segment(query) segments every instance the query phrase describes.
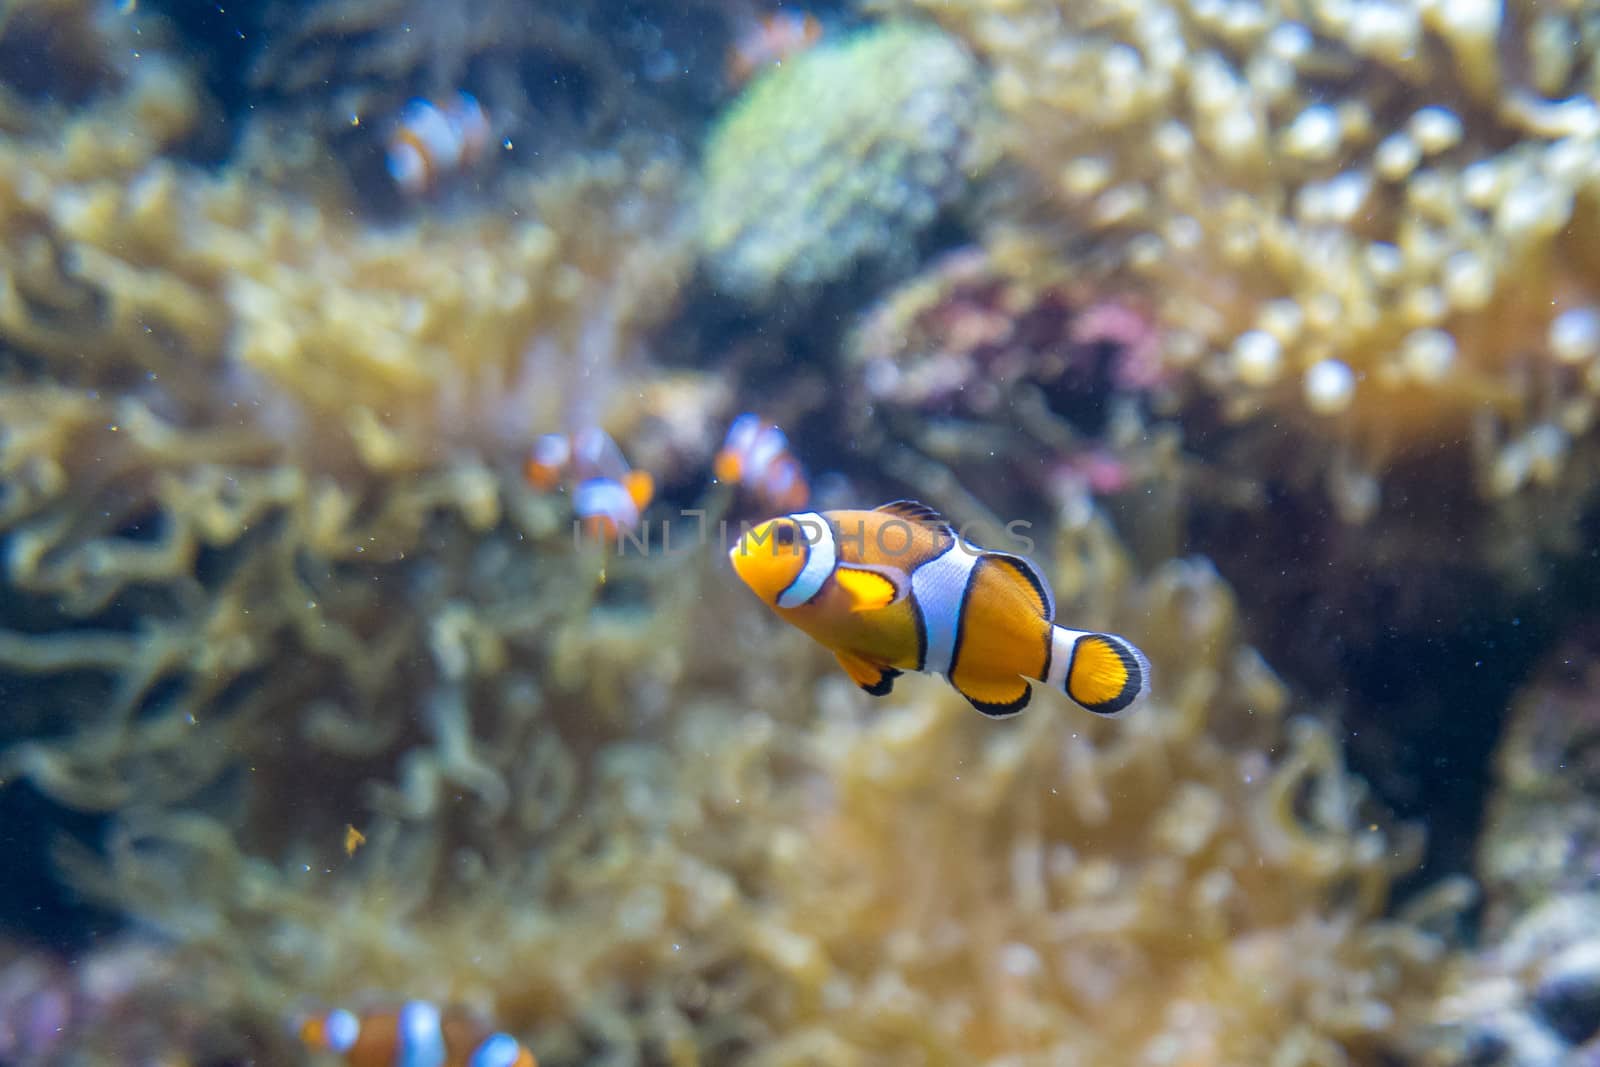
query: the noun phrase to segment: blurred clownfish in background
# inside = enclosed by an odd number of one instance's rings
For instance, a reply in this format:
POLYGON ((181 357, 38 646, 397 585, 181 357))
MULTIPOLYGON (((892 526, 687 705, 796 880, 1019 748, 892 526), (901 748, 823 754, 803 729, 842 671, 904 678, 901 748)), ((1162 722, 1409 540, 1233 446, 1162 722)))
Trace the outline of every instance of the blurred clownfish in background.
POLYGON ((1145 654, 1121 636, 1075 630, 1055 624, 1054 596, 1038 568, 1020 556, 979 549, 966 542, 933 510, 913 501, 897 501, 875 509, 796 514, 767 521, 745 533, 729 554, 738 576, 780 617, 831 650, 852 680, 869 695, 885 696, 904 670, 941 674, 982 714, 1003 718, 1021 711, 1031 701, 1030 679, 1062 692, 1087 710, 1108 717, 1126 710, 1147 695, 1151 670, 1145 654))
POLYGON ((735 88, 742 86, 757 72, 766 66, 779 63, 814 46, 823 37, 823 26, 812 14, 785 10, 780 10, 754 19, 736 36, 729 49, 726 74, 728 83, 735 88))
POLYGON ((389 172, 399 188, 408 195, 419 196, 432 192, 445 177, 471 167, 482 158, 488 146, 490 131, 488 116, 475 96, 459 90, 453 98, 441 106, 428 99, 414 98, 400 112, 387 142, 387 164, 389 172))
POLYGON ((551 492, 564 485, 571 485, 574 512, 586 534, 614 542, 621 534, 635 530, 654 495, 654 480, 648 472, 630 468, 614 440, 602 430, 593 427, 570 437, 565 434, 546 434, 536 441, 524 465, 524 475, 529 484, 543 492, 551 492))
POLYGON ((493 1033, 460 1013, 446 1014, 430 1002, 413 1000, 394 1010, 361 1014, 339 1009, 305 1019, 298 1028, 300 1040, 311 1049, 335 1053, 350 1067, 537 1067, 537 1060, 525 1046, 506 1033, 493 1033))
POLYGON ((730 427, 722 447, 714 458, 713 471, 718 481, 738 486, 747 492, 768 512, 789 512, 805 507, 809 499, 810 489, 803 468, 790 450, 786 436, 777 426, 763 422, 757 415, 746 413, 736 418, 730 427))

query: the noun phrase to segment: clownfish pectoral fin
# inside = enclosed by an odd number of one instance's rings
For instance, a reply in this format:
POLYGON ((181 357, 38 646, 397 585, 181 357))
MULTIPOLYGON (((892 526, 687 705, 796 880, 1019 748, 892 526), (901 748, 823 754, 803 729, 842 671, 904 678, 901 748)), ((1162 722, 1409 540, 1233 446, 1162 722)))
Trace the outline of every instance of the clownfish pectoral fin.
POLYGON ((901 674, 899 670, 874 664, 855 654, 843 651, 835 651, 836 658, 849 677, 864 691, 874 696, 883 696, 892 691, 894 680, 901 674))
POLYGON ((1062 686, 1070 698, 1090 712, 1108 716, 1122 712, 1149 693, 1150 666, 1147 658, 1139 649, 1120 636, 1100 633, 1081 633, 1072 643, 1069 663, 1062 686))
POLYGON ((1021 676, 999 677, 970 677, 959 668, 949 677, 950 684, 981 713, 988 717, 999 718, 1012 716, 1026 708, 1031 699, 1031 687, 1021 676))
POLYGON ((838 585, 851 598, 851 610, 858 613, 884 608, 904 597, 905 582, 896 582, 884 568, 866 568, 839 566, 834 576, 838 585))

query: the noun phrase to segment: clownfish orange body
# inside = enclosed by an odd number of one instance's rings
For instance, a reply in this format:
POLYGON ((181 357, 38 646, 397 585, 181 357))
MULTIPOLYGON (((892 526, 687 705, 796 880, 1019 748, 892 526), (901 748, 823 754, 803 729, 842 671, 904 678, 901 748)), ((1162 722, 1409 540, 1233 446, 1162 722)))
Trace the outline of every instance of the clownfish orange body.
POLYGON ((1075 630, 1054 624, 1054 598, 1038 568, 1021 556, 979 549, 961 539, 938 513, 914 501, 899 501, 870 510, 803 513, 770 520, 746 532, 729 554, 738 576, 782 618, 834 652, 844 670, 861 689, 877 697, 889 693, 895 678, 907 670, 940 674, 984 715, 1003 717, 1020 712, 1031 700, 1031 680, 1061 691, 1085 709, 1100 715, 1116 715, 1148 694, 1150 670, 1145 654, 1121 636, 1075 630))
POLYGON ((532 1052, 506 1033, 487 1033, 484 1027, 463 1015, 443 1013, 429 1001, 413 1000, 394 1010, 361 1015, 341 1008, 305 1019, 299 1027, 299 1037, 308 1048, 337 1054, 351 1067, 538 1067, 532 1052))
POLYGON ((815 45, 823 35, 822 23, 812 14, 784 10, 758 17, 737 36, 730 48, 727 63, 727 81, 734 87, 741 86, 763 67, 778 63, 815 45))

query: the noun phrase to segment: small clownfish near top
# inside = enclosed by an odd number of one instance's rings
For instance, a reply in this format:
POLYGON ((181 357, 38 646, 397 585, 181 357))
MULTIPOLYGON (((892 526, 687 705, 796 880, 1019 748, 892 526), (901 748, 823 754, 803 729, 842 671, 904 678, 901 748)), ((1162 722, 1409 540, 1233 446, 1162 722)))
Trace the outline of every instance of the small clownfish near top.
POLYGON ((492 1033, 463 1014, 445 1013, 429 1001, 413 1000, 394 1010, 359 1015, 341 1008, 305 1019, 297 1029, 302 1042, 311 1049, 336 1053, 351 1067, 538 1067, 534 1055, 523 1045, 507 1033, 492 1033))
POLYGON ((718 481, 740 486, 754 497, 766 510, 787 512, 806 507, 811 492, 803 469, 790 450, 786 436, 777 426, 764 422, 756 415, 747 413, 741 415, 731 424, 722 448, 714 458, 713 471, 718 481))
POLYGON ((524 465, 524 476, 531 485, 545 493, 571 482, 574 512, 582 527, 591 536, 615 542, 622 534, 638 528, 644 511, 654 498, 654 480, 648 472, 630 468, 614 440, 602 430, 594 427, 571 436, 557 433, 543 435, 535 443, 524 465))
POLYGON ((885 696, 904 670, 940 674, 981 713, 998 718, 1018 713, 1031 701, 1030 679, 1061 691, 1087 710, 1105 717, 1123 712, 1147 695, 1151 670, 1145 654, 1121 636, 1075 630, 1055 624, 1054 596, 1040 571, 1024 557, 972 547, 934 510, 913 501, 897 501, 875 509, 795 514, 769 520, 746 532, 729 554, 738 576, 781 617, 832 651, 853 681, 870 695, 885 696))
POLYGON ((781 62, 814 46, 824 36, 821 22, 811 14, 785 10, 780 10, 755 18, 736 36, 728 51, 726 75, 729 85, 737 89, 764 67, 781 62))
POLYGON ((476 164, 484 155, 489 142, 490 128, 488 117, 481 104, 469 93, 460 90, 442 107, 427 98, 412 99, 399 114, 387 143, 387 164, 390 175, 402 191, 411 196, 421 196, 433 191, 445 177, 476 164))

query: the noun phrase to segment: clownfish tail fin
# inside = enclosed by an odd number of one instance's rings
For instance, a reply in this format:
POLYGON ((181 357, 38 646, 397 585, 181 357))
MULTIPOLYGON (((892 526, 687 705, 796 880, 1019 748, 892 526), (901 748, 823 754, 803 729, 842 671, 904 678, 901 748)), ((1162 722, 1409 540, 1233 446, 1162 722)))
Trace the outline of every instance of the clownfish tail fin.
POLYGON ((1071 630, 1057 626, 1052 633, 1052 654, 1048 682, 1061 688, 1073 701, 1092 713, 1104 716, 1116 716, 1142 701, 1149 693, 1151 670, 1148 659, 1140 649, 1119 635, 1071 630))

